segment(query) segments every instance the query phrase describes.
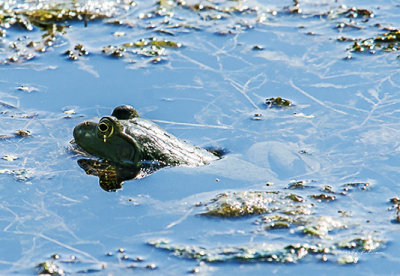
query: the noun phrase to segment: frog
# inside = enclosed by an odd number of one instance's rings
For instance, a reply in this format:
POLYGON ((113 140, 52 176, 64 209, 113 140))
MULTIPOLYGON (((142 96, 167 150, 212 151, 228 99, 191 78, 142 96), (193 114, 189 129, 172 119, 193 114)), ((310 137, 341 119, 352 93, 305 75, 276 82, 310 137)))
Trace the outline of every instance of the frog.
POLYGON ((193 145, 179 138, 168 132, 152 121, 139 116, 137 111, 132 106, 126 105, 122 105, 115 108, 110 116, 103 116, 98 122, 86 121, 79 124, 74 128, 73 133, 75 143, 87 153, 108 161, 117 166, 122 167, 140 167, 155 164, 158 168, 168 166, 185 166, 194 167, 208 164, 221 158, 210 151, 193 145))

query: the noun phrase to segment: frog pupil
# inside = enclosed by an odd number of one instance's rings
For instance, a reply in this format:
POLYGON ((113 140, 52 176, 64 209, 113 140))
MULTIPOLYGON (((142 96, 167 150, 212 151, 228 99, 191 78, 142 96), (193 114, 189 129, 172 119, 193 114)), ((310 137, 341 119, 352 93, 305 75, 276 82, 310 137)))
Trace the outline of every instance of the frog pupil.
POLYGON ((109 129, 108 128, 107 124, 103 123, 102 123, 100 124, 99 125, 99 130, 103 132, 105 132, 109 129))

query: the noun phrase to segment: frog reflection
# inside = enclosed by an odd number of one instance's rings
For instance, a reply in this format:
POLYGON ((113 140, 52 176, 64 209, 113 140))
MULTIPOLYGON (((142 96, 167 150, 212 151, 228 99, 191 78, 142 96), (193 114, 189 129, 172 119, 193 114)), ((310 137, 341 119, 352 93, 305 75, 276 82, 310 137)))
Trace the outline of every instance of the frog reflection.
POLYGON ((129 180, 135 178, 142 178, 149 174, 159 167, 155 164, 150 164, 146 166, 140 166, 124 167, 118 166, 110 162, 105 160, 89 159, 79 159, 77 162, 78 164, 87 174, 97 176, 99 177, 99 184, 102 189, 106 191, 115 191, 121 188, 124 181, 129 180))

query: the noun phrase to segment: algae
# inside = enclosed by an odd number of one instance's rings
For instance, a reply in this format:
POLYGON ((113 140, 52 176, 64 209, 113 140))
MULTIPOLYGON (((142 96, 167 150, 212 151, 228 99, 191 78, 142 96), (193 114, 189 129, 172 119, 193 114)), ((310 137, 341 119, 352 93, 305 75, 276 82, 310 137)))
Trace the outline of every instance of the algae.
POLYGON ((396 197, 394 197, 389 200, 392 205, 392 208, 390 209, 394 209, 396 212, 396 217, 394 221, 394 222, 399 223, 400 223, 400 198, 396 197))
POLYGON ((383 247, 385 242, 383 240, 379 240, 375 239, 370 236, 366 237, 356 238, 345 241, 342 241, 337 244, 338 249, 339 248, 348 249, 354 249, 360 251, 364 251, 371 252, 383 247))
POLYGON ((400 49, 400 32, 398 29, 394 29, 387 32, 380 34, 373 38, 361 39, 357 39, 353 44, 350 49, 350 51, 360 53, 367 53, 374 54, 378 51, 385 52, 395 52, 400 49))
MULTIPOLYGON (((352 217, 349 212, 341 210, 326 210, 322 201, 333 201, 337 196, 322 194, 313 194, 308 190, 301 190, 301 195, 279 191, 235 191, 222 193, 210 199, 208 203, 194 205, 205 210, 199 214, 218 218, 229 219, 242 217, 257 216, 253 223, 257 227, 256 231, 249 230, 252 234, 273 233, 272 231, 285 231, 293 237, 300 237, 301 243, 276 244, 252 243, 239 246, 232 246, 212 248, 193 245, 179 245, 161 239, 149 241, 149 245, 169 251, 177 256, 211 262, 239 261, 252 262, 296 262, 307 255, 313 255, 325 263, 330 258, 341 264, 355 263, 358 258, 355 253, 367 251, 376 251, 384 245, 385 241, 377 238, 379 231, 375 231, 371 220, 367 220, 369 227, 361 223, 362 217, 352 217), (346 251, 350 249, 354 250, 354 259, 350 260, 346 251), (310 199, 319 199, 314 203, 309 203, 310 199), (315 244, 315 238, 321 241, 315 244)), ((361 189, 369 185, 363 181, 355 183, 347 183, 340 186, 361 189)), ((325 192, 334 193, 332 186, 326 185, 321 187, 325 192)), ((306 181, 299 181, 301 187, 305 186, 306 181)), ((395 204, 400 201, 395 198, 390 201, 395 204)), ((321 188, 315 187, 309 187, 312 191, 321 188)))
MULTIPOLYGON (((38 28, 45 33, 40 40, 27 42, 27 48, 34 48, 33 52, 19 47, 14 51, 7 50, 7 56, 0 64, 22 63, 30 60, 45 52, 64 36, 70 24, 81 20, 86 28, 92 20, 98 20, 105 24, 113 24, 132 29, 172 36, 179 32, 184 33, 201 30, 211 31, 220 35, 226 35, 235 34, 252 29, 259 24, 267 23, 273 17, 279 14, 302 14, 305 18, 317 16, 334 20, 338 18, 354 20, 350 22, 342 22, 337 25, 338 28, 363 28, 353 21, 357 19, 363 23, 374 17, 374 12, 367 9, 353 7, 349 8, 343 7, 318 14, 310 13, 304 13, 299 1, 293 1, 293 5, 277 11, 258 4, 245 5, 240 1, 223 1, 216 3, 209 1, 202 2, 196 1, 187 2, 180 0, 160 0, 146 10, 140 12, 135 21, 126 18, 127 12, 137 4, 133 1, 119 1, 103 3, 82 3, 78 1, 40 5, 27 5, 21 8, 17 5, 4 7, 0 4, 0 38, 12 44, 17 41, 8 41, 6 28, 21 28, 29 32, 38 28), (213 21, 221 22, 216 27, 213 21)), ((132 63, 141 62, 137 60, 121 48, 139 47, 133 54, 145 57, 151 57, 151 61, 144 61, 142 64, 159 63, 166 59, 160 57, 166 55, 164 48, 181 48, 180 44, 172 41, 161 40, 141 46, 139 42, 127 43, 121 46, 103 47, 104 52, 114 57, 126 57, 125 61, 132 63), (157 49, 145 48, 154 45, 157 49)), ((385 51, 394 51, 398 49, 398 30, 392 30, 373 39, 356 40, 350 50, 356 52, 369 52, 374 53, 376 47, 385 51)), ((285 107, 293 105, 290 101, 279 97, 268 99, 266 103, 270 107, 285 107)), ((80 58, 75 53, 67 53, 69 60, 76 60, 80 58)), ((124 36, 129 33, 117 31, 113 35, 124 36)), ((252 50, 263 50, 263 46, 255 45, 252 50)), ((312 30, 307 34, 315 34, 312 30)))
POLYGON ((37 267, 38 275, 63 275, 65 274, 63 270, 57 265, 54 262, 50 261, 45 261, 45 262, 38 264, 37 267))
POLYGON ((304 245, 304 247, 287 246, 278 244, 268 243, 263 243, 247 244, 239 246, 210 248, 197 246, 191 246, 175 244, 163 239, 148 240, 148 244, 155 247, 172 252, 173 255, 190 259, 194 259, 213 263, 214 262, 230 262, 234 261, 239 262, 252 262, 259 261, 283 263, 295 263, 307 255, 308 251, 302 248, 309 248, 309 245, 304 245))
POLYGON ((271 212, 276 209, 279 204, 277 200, 280 196, 279 194, 275 193, 268 192, 250 191, 242 191, 244 192, 223 193, 212 199, 210 203, 206 205, 207 211, 201 214, 208 216, 222 217, 226 218, 233 217, 238 217, 252 215, 256 215, 271 212))
POLYGON ((323 194, 315 194, 308 196, 313 199, 322 200, 320 201, 325 201, 329 202, 330 201, 334 201, 336 198, 336 196, 323 194))
POLYGON ((326 239, 329 238, 328 233, 333 230, 336 229, 346 229, 347 227, 343 222, 338 219, 328 216, 320 216, 322 217, 312 218, 310 222, 305 225, 302 231, 305 235, 315 236, 326 239))
POLYGON ((303 189, 307 187, 309 186, 307 186, 305 181, 294 181, 296 182, 292 182, 288 185, 288 189, 303 189))
POLYGON ((271 98, 267 98, 265 101, 265 103, 268 107, 269 108, 274 107, 278 108, 287 107, 293 106, 292 105, 291 101, 288 100, 280 97, 275 97, 277 98, 272 97, 271 98))
POLYGON ((333 259, 336 259, 337 263, 342 264, 353 264, 358 262, 357 251, 350 255, 344 251, 338 251, 334 245, 324 245, 320 243, 315 244, 303 243, 295 243, 286 245, 277 243, 251 243, 234 246, 218 247, 208 247, 196 246, 177 244, 165 239, 153 239, 146 242, 151 246, 171 252, 175 256, 183 258, 199 260, 211 263, 220 262, 239 262, 243 263, 250 262, 294 263, 304 260, 308 256, 313 256, 325 262, 328 260, 328 256, 333 259))

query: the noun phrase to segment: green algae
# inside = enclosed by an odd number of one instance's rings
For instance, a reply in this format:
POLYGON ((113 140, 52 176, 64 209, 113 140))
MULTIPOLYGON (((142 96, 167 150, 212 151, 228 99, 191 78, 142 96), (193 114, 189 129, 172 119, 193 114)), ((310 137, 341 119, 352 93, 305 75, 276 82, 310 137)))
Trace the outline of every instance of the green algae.
POLYGON ((267 226, 269 227, 266 228, 271 229, 285 229, 290 228, 290 224, 289 224, 285 222, 277 221, 279 222, 274 222, 267 226))
POLYGON ((194 259, 213 263, 214 262, 253 262, 258 261, 282 263, 295 263, 304 257, 308 254, 309 245, 299 246, 288 246, 278 244, 266 243, 245 244, 240 246, 224 247, 211 248, 196 246, 191 246, 175 244, 163 239, 148 240, 148 244, 157 248, 172 252, 173 255, 190 259, 194 259))
POLYGON ((141 39, 135 42, 130 43, 126 43, 121 46, 126 47, 133 47, 142 48, 146 46, 155 46, 158 48, 179 48, 183 46, 179 43, 173 41, 167 40, 160 40, 156 38, 153 37, 149 39, 141 39))
POLYGON ((383 240, 377 240, 370 236, 366 236, 368 237, 364 237, 356 238, 345 241, 338 242, 337 245, 338 248, 347 249, 354 249, 360 251, 364 251, 368 252, 375 251, 378 249, 383 247, 385 243, 383 240))
POLYGON ((313 256, 325 262, 328 260, 328 256, 332 256, 329 258, 336 259, 337 264, 353 264, 358 262, 358 257, 355 251, 351 256, 345 251, 338 251, 334 245, 326 245, 319 243, 315 244, 303 243, 295 243, 286 245, 277 243, 253 243, 222 247, 207 247, 188 245, 176 244, 164 239, 153 239, 146 242, 147 244, 156 248, 171 252, 171 254, 178 257, 203 261, 211 263, 222 262, 241 262, 239 263, 256 262, 287 263, 296 263, 304 259, 308 256, 313 256))
POLYGON ((334 201, 336 198, 337 197, 333 195, 319 194, 314 194, 309 196, 310 198, 319 200, 328 202, 330 201, 334 201))
MULTIPOLYGON (((370 220, 366 220, 359 217, 352 217, 349 212, 341 210, 336 211, 332 210, 328 212, 321 201, 332 201, 337 196, 322 194, 312 194, 301 196, 297 194, 280 191, 241 191, 239 192, 228 192, 220 194, 211 199, 208 203, 196 205, 207 210, 199 214, 213 217, 226 219, 242 217, 257 216, 253 223, 257 227, 257 231, 250 231, 254 234, 275 233, 272 231, 285 231, 293 237, 300 237, 301 243, 289 243, 285 245, 269 244, 270 248, 262 243, 213 248, 190 245, 180 245, 161 240, 148 242, 152 246, 172 252, 176 256, 210 262, 223 262, 227 261, 246 262, 296 262, 307 255, 313 256, 322 261, 333 260, 339 264, 353 264, 359 261, 356 252, 375 251, 382 247, 385 242, 368 233, 374 232, 374 227, 370 220), (349 258, 348 250, 353 250, 353 259, 349 258), (309 203, 310 199, 317 199, 316 203, 309 203), (368 227, 360 221, 368 221, 368 227), (316 237, 321 242, 315 243, 316 237)), ((347 183, 341 186, 357 189, 367 186, 365 182, 357 182, 353 183, 347 183)), ((333 193, 332 187, 325 185, 322 190, 333 193)), ((390 201, 395 204, 400 201, 396 198, 390 201)), ((305 185, 306 181, 301 181, 301 187, 305 185)), ((302 195, 309 190, 302 190, 302 195)), ((309 187, 314 190, 319 187, 309 187)), ((376 235, 380 234, 375 230, 376 235)))
POLYGON ((263 230, 281 228, 281 229, 290 228, 290 224, 302 226, 301 234, 316 236, 323 238, 328 237, 329 231, 340 228, 346 228, 342 218, 334 218, 329 216, 311 217, 313 206, 304 200, 298 201, 298 196, 293 194, 286 194, 281 192, 247 191, 242 192, 229 192, 221 194, 210 200, 210 203, 206 204, 206 212, 200 213, 203 215, 224 218, 243 217, 253 215, 258 215, 267 213, 271 213, 271 215, 261 217, 261 219, 256 220, 256 224, 261 225, 263 230))
POLYGON ((79 57, 81 57, 89 55, 89 53, 82 44, 76 44, 73 50, 67 50, 64 54, 69 58, 67 59, 74 60, 78 60, 79 57))
POLYGON ((118 266, 126 272, 127 269, 132 269, 144 272, 147 271, 156 271, 159 267, 155 264, 138 255, 134 256, 129 256, 127 250, 120 248, 114 251, 110 251, 105 254, 107 260, 103 262, 92 259, 88 259, 83 255, 72 255, 66 256, 56 253, 52 254, 48 259, 38 264, 35 268, 38 275, 68 275, 91 274, 95 273, 103 275, 111 275, 109 271, 107 274, 107 268, 110 267, 112 269, 118 266))
POLYGON ((255 224, 259 225, 260 224, 264 225, 268 225, 267 228, 269 227, 269 224, 274 223, 284 222, 285 223, 290 227, 291 224, 298 225, 302 225, 306 223, 306 221, 300 216, 295 216, 283 215, 273 214, 271 215, 265 215, 255 221, 255 224))
POLYGON ((0 135, 0 140, 5 140, 15 138, 22 138, 29 137, 31 136, 31 132, 29 130, 19 129, 20 130, 16 130, 14 133, 7 135, 0 135))
POLYGON ((32 173, 31 171, 27 169, 22 168, 20 169, 0 169, 0 174, 8 174, 13 176, 15 180, 28 183, 27 181, 31 179, 32 175, 32 173))
POLYGON ((273 98, 275 97, 270 97, 272 98, 267 98, 265 101, 265 105, 269 106, 267 107, 269 108, 273 107, 277 108, 288 107, 292 106, 292 102, 289 100, 279 97, 273 98))
MULTIPOLYGON (((22 63, 30 60, 38 56, 43 53, 47 52, 48 48, 52 47, 57 44, 58 40, 65 35, 69 22, 78 21, 83 21, 87 27, 87 22, 100 19, 108 18, 113 15, 111 11, 118 4, 114 4, 106 8, 100 3, 94 4, 90 6, 76 2, 70 4, 66 3, 39 5, 36 7, 33 5, 25 5, 24 8, 17 7, 5 8, 0 4, 0 38, 3 37, 4 42, 9 42, 0 46, 5 49, 4 53, 9 55, 5 59, 0 60, 0 64, 5 64, 22 63), (43 32, 40 39, 34 41, 30 40, 25 42, 26 36, 20 37, 13 41, 8 41, 5 29, 9 28, 19 28, 29 32, 38 29, 43 32), (3 46, 8 44, 10 45, 9 50, 3 46)), ((69 58, 73 60, 77 59, 77 55, 70 53, 69 58)))
MULTIPOLYGON (((101 2, 89 5, 76 0, 71 3, 62 3, 41 5, 36 7, 32 5, 25 8, 3 8, 0 4, 0 37, 6 37, 5 29, 12 27, 22 28, 27 31, 31 31, 37 28, 45 32, 46 37, 39 41, 34 41, 30 45, 39 44, 34 51, 29 52, 23 49, 18 49, 15 54, 9 54, 7 58, 0 62, 2 64, 24 63, 46 52, 57 40, 64 35, 70 22, 83 21, 85 28, 92 20, 102 20, 106 24, 114 24, 130 28, 149 30, 148 32, 155 32, 165 35, 175 36, 177 32, 185 33, 210 28, 209 21, 235 21, 231 23, 221 23, 215 33, 224 35, 233 34, 243 31, 253 29, 254 25, 267 22, 269 15, 275 16, 278 12, 260 5, 245 5, 239 1, 228 1, 216 3, 208 1, 204 2, 194 1, 189 3, 181 0, 159 0, 150 9, 139 14, 137 19, 143 23, 130 21, 125 19, 112 18, 137 5, 134 1, 117 2, 102 6, 101 2), (187 19, 182 19, 178 14, 185 13, 187 19), (155 19, 149 23, 149 19, 155 19)), ((113 57, 127 57, 122 60, 132 63, 143 62, 141 64, 160 63, 166 60, 163 56, 169 55, 163 49, 180 48, 181 44, 167 40, 159 40, 150 43, 137 41, 119 46, 112 46, 112 50, 108 51, 108 47, 103 47, 103 52, 113 57), (132 47, 139 48, 130 53, 120 50, 132 47), (150 59, 145 61, 135 59, 135 55, 150 59)), ((351 50, 357 52, 369 51, 374 52, 374 48, 383 47, 383 51, 394 51, 398 49, 398 30, 393 30, 374 39, 356 40, 351 50)), ((365 21, 374 16, 373 12, 366 9, 352 7, 333 10, 318 15, 329 19, 344 18, 360 19, 365 21)), ((292 105, 291 101, 279 97, 267 99, 266 104, 270 107, 287 107, 292 105)), ((304 14, 298 1, 294 1, 292 6, 283 8, 282 11, 292 14, 304 14)), ((357 24, 344 22, 337 25, 341 28, 350 27, 360 28, 357 24)), ((70 60, 77 60, 78 56, 74 53, 67 55, 70 60)), ((254 50, 263 50, 258 46, 254 46, 254 50)), ((316 15, 307 13, 306 17, 311 17, 316 15)))
POLYGON ((56 8, 52 8, 48 9, 39 9, 24 11, 20 13, 27 17, 29 21, 34 23, 37 22, 60 22, 65 21, 78 20, 83 21, 81 20, 89 21, 97 19, 108 18, 109 15, 101 13, 91 11, 83 9, 83 10, 78 9, 56 8))
POLYGON ((134 42, 125 43, 120 46, 116 46, 110 45, 103 48, 102 52, 110 56, 119 58, 124 57, 132 62, 136 62, 138 57, 151 58, 151 63, 155 64, 159 63, 165 60, 163 57, 168 55, 167 49, 176 49, 182 47, 182 44, 169 40, 160 40, 154 37, 147 39, 140 39, 134 42), (131 51, 130 48, 134 48, 131 51))
POLYGON ((278 195, 276 193, 253 191, 245 191, 243 192, 239 192, 227 193, 219 194, 216 198, 212 199, 210 204, 206 205, 207 211, 202 214, 208 216, 223 217, 227 218, 232 217, 238 217, 252 215, 256 215, 265 213, 270 212, 277 207, 272 206, 277 202, 278 195))
POLYGON ((304 181, 295 181, 297 182, 292 182, 288 185, 288 189, 303 189, 307 187, 306 184, 306 182, 304 181))
POLYGON ((400 223, 400 198, 398 197, 393 197, 395 198, 391 198, 389 201, 392 205, 392 207, 388 210, 395 210, 396 212, 396 218, 394 220, 395 223, 400 223))
POLYGON ((350 18, 370 18, 374 17, 374 15, 373 11, 366 9, 354 7, 352 7, 348 9, 337 14, 350 18))
POLYGON ((368 190, 371 188, 371 184, 367 182, 356 182, 354 183, 347 183, 342 185, 344 191, 347 192, 357 190, 367 191, 368 190))
POLYGON ((287 194, 287 198, 291 199, 293 201, 298 202, 302 202, 305 200, 300 196, 292 193, 288 195, 287 194))
POLYGON ((356 264, 358 262, 359 258, 356 256, 349 254, 348 254, 341 256, 337 261, 337 263, 341 265, 350 264, 356 264))
POLYGON ((314 236, 326 239, 330 237, 328 235, 330 231, 337 229, 346 229, 347 227, 344 223, 337 218, 335 218, 328 216, 322 216, 315 218, 311 219, 311 222, 307 223, 304 227, 302 231, 303 234, 307 235, 314 236))
POLYGON ((242 191, 240 192, 228 192, 217 195, 215 198, 211 199, 209 203, 205 204, 205 212, 201 213, 201 215, 224 218, 241 217, 278 212, 287 215, 307 215, 312 213, 310 204, 305 203, 299 199, 301 198, 292 194, 288 194, 277 191, 242 191))
POLYGON ((400 49, 400 30, 394 29, 376 36, 375 38, 357 39, 353 44, 350 49, 350 51, 360 53, 367 53, 374 54, 378 51, 387 52, 394 52, 400 49))
POLYGON ((65 275, 64 271, 56 264, 54 262, 50 261, 45 261, 45 262, 38 264, 37 267, 38 275, 65 275))

